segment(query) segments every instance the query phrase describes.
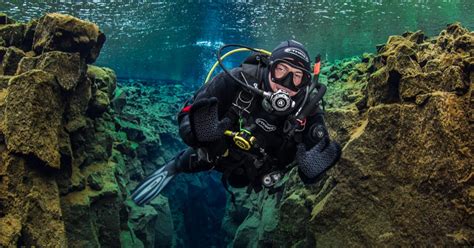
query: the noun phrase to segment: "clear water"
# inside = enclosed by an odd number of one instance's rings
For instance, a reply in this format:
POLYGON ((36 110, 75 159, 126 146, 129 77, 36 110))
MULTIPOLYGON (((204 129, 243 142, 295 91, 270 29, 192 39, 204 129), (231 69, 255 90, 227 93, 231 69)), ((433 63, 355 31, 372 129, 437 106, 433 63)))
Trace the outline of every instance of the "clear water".
POLYGON ((136 0, 132 1, 118 0, 96 0, 92 1, 77 0, 48 1, 0 1, 0 11, 5 12, 18 20, 25 21, 39 17, 45 12, 56 12, 67 13, 97 23, 107 37, 106 43, 96 64, 113 68, 119 77, 148 79, 177 80, 192 84, 201 84, 204 76, 215 60, 215 50, 224 43, 241 43, 260 48, 271 49, 281 41, 291 38, 296 39, 306 44, 311 54, 321 53, 324 59, 333 60, 375 51, 375 45, 386 41, 389 35, 400 34, 408 30, 415 31, 421 29, 428 35, 435 35, 449 23, 459 21, 470 29, 474 29, 474 1, 470 0, 323 0, 301 1, 172 1, 136 0))
MULTIPOLYGON (((47 12, 59 12, 69 14, 96 23, 106 35, 107 39, 96 65, 113 68, 119 77, 129 79, 145 79, 154 80, 158 83, 180 81, 193 86, 200 85, 211 66, 215 61, 215 52, 222 45, 228 43, 240 43, 269 50, 285 39, 296 39, 305 44, 312 56, 320 52, 325 60, 334 60, 369 52, 375 52, 375 46, 386 41, 388 36, 410 31, 422 30, 429 36, 436 35, 449 23, 459 21, 470 30, 474 30, 474 0, 332 0, 286 1, 169 1, 135 0, 131 1, 119 0, 102 0, 8 1, 0 0, 0 12, 4 12, 16 20, 26 22, 33 18, 38 18, 47 12)), ((215 204, 215 216, 195 215, 196 212, 205 213, 205 199, 196 196, 191 203, 170 197, 170 204, 175 211, 183 211, 187 222, 176 230, 178 236, 186 236, 190 239, 184 241, 187 247, 222 247, 224 243, 223 231, 215 224, 222 216, 224 199, 219 196, 226 196, 223 188, 216 185, 210 195, 223 204, 215 204), (220 237, 210 238, 210 233, 220 237)), ((172 183, 168 189, 169 196, 176 195, 174 190, 180 190, 173 183, 183 183, 184 179, 172 183)), ((242 57, 235 57, 230 63, 238 63, 242 57)), ((202 191, 195 189, 196 195, 202 191)))

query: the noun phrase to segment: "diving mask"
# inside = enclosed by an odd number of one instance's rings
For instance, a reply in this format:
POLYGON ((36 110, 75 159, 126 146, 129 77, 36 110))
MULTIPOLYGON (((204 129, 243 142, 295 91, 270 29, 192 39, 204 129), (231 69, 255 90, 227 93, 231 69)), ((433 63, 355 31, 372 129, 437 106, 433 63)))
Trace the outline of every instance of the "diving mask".
POLYGON ((288 89, 296 92, 300 89, 304 87, 310 82, 311 78, 311 72, 301 67, 294 64, 290 61, 286 59, 276 59, 272 64, 270 68, 271 77, 272 81, 283 86, 288 89))

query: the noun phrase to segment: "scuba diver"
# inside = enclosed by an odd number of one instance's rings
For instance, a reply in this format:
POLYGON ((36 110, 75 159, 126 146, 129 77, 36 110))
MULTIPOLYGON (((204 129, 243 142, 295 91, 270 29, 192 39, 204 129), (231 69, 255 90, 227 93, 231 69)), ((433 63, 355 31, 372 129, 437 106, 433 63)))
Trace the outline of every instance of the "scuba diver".
POLYGON ((222 181, 225 188, 231 195, 234 203, 235 198, 228 185, 237 188, 248 187, 248 191, 258 192, 264 188, 269 189, 269 193, 276 192, 282 188, 276 185, 288 171, 297 163, 299 176, 305 184, 314 183, 321 174, 336 163, 341 155, 341 146, 336 142, 330 140, 324 121, 324 111, 320 104, 326 89, 318 80, 320 65, 320 56, 316 57, 313 76, 311 72, 311 64, 309 54, 301 43, 293 40, 281 42, 272 52, 238 45, 225 45, 218 50, 218 60, 209 74, 206 82, 185 105, 178 114, 179 132, 182 139, 189 147, 178 154, 166 164, 154 172, 136 187, 131 196, 133 201, 138 205, 146 204, 159 195, 162 189, 179 173, 192 173, 214 169, 222 173, 222 181), (229 71, 221 62, 229 53, 221 57, 222 49, 232 46, 255 52, 239 66, 229 71), (207 83, 217 62, 224 70, 207 83))

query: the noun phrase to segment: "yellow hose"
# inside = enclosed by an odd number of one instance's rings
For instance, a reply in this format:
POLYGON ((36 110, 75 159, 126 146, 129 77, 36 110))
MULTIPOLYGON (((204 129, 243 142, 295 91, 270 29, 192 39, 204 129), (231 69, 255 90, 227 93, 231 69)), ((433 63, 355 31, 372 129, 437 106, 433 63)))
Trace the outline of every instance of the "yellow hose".
MULTIPOLYGON (((252 50, 245 48, 238 48, 228 52, 224 55, 221 58, 221 60, 225 59, 228 56, 232 54, 237 52, 248 51, 252 51, 252 50)), ((215 69, 219 64, 219 63, 217 60, 210 70, 208 74, 204 83, 205 84, 208 82, 211 76, 215 69)), ((268 51, 263 49, 254 49, 262 53, 269 55, 271 55, 271 52, 268 51)))

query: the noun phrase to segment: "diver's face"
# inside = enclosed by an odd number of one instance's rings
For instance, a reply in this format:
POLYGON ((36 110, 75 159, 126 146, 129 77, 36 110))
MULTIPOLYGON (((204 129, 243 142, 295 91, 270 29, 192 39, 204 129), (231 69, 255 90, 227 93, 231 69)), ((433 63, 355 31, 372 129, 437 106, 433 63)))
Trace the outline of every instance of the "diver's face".
MULTIPOLYGON (((278 78, 282 78, 291 73, 293 74, 293 82, 295 86, 296 86, 300 85, 302 81, 303 73, 302 71, 289 65, 290 64, 283 63, 279 63, 275 68, 275 77, 278 78)), ((282 90, 288 93, 290 97, 295 95, 299 92, 298 91, 294 91, 272 81, 270 73, 269 73, 268 77, 269 77, 270 86, 273 92, 277 92, 278 90, 282 90)))
POLYGON ((299 69, 295 68, 290 65, 286 63, 278 63, 275 68, 275 73, 274 73, 276 78, 279 79, 285 78, 289 73, 292 73, 293 84, 297 87, 301 84, 303 76, 303 72, 299 69))

